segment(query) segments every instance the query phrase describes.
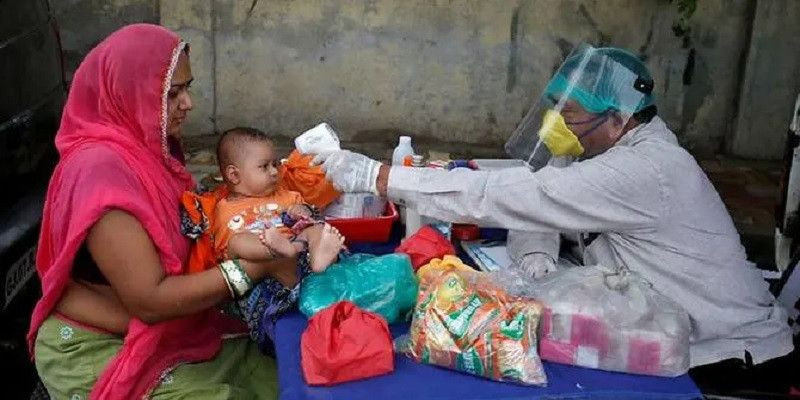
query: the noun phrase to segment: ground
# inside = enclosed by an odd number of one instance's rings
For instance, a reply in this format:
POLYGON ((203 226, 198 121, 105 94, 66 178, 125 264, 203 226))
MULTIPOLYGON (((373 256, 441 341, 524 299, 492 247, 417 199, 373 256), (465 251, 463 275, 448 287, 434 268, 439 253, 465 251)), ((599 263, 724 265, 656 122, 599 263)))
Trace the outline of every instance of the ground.
POLYGON ((700 165, 708 175, 727 207, 739 231, 750 260, 755 262, 761 267, 768 268, 774 264, 774 255, 775 211, 779 196, 779 183, 781 176, 781 162, 740 160, 719 156, 712 159, 701 160, 700 165))

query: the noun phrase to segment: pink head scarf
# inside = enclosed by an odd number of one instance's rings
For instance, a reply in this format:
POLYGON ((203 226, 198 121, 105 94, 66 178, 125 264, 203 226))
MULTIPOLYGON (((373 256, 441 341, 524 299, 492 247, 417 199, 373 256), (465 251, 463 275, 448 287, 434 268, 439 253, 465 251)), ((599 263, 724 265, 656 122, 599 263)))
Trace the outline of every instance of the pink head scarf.
MULTIPOLYGON (((167 139, 167 94, 179 55, 186 45, 175 33, 155 25, 137 24, 125 27, 112 34, 89 53, 75 74, 55 142, 61 158, 52 176, 47 193, 36 263, 44 294, 34 310, 28 340, 32 352, 38 329, 57 304, 69 280, 73 261, 89 230, 108 210, 117 209, 130 213, 142 224, 156 247, 166 275, 182 274, 189 244, 179 229, 179 202, 182 191, 193 188, 192 178, 178 161, 170 155, 167 139)), ((92 398, 115 399, 141 398, 156 386, 162 373, 180 363, 211 359, 220 349, 223 325, 218 313, 210 310, 200 314, 149 325, 132 318, 123 346, 98 379, 91 394, 92 398)))

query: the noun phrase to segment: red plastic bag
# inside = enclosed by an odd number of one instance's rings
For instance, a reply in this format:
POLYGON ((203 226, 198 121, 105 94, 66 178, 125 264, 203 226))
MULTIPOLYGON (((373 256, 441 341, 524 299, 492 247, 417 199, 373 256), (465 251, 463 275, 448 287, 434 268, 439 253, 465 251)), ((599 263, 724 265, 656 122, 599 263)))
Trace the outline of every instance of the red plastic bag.
POLYGON ((325 175, 320 166, 309 166, 314 157, 310 155, 302 155, 296 150, 294 150, 279 170, 279 186, 288 190, 299 192, 305 201, 321 209, 323 209, 341 195, 333 186, 330 182, 325 179, 325 175))
POLYGON ((407 254, 410 258, 415 271, 424 265, 428 264, 432 259, 437 258, 441 259, 446 255, 455 255, 455 250, 450 242, 436 230, 430 226, 426 226, 402 242, 394 252, 407 254))
POLYGON ((334 304, 313 316, 309 321, 308 326, 301 337, 301 364, 305 380, 310 385, 322 385, 327 386, 349 381, 377 376, 392 372, 394 365, 392 338, 386 321, 377 314, 362 310, 351 302, 343 301, 334 304))

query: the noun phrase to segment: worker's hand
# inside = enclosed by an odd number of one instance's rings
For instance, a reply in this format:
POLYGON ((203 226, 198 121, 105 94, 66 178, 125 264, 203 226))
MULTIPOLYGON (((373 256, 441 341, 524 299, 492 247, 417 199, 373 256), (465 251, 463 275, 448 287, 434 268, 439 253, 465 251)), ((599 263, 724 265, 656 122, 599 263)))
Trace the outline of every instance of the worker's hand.
POLYGON ((548 254, 540 252, 535 252, 524 256, 519 260, 520 268, 527 276, 534 279, 538 279, 543 277, 547 274, 556 270, 555 260, 548 254))
POLYGON ((369 192, 377 195, 376 182, 381 163, 363 155, 346 150, 339 150, 318 154, 312 161, 312 165, 320 165, 327 178, 333 185, 338 190, 342 192, 369 192))

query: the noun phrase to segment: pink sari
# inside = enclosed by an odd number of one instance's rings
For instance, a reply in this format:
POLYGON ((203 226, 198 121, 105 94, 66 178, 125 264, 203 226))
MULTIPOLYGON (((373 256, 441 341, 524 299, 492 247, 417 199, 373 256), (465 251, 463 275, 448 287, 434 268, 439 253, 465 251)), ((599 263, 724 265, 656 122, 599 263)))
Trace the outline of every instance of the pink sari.
MULTIPOLYGON (((190 245, 181 234, 179 226, 179 204, 181 193, 194 185, 192 179, 178 160, 169 155, 166 132, 167 120, 167 93, 179 54, 186 46, 175 33, 156 25, 138 24, 125 27, 114 33, 94 48, 76 71, 56 138, 56 144, 61 158, 49 183, 36 262, 44 293, 33 312, 28 341, 32 353, 38 329, 58 303, 70 278, 73 261, 89 230, 108 210, 117 209, 130 213, 143 225, 157 249, 161 263, 167 275, 181 275, 190 245)), ((209 310, 199 314, 150 325, 133 318, 120 351, 108 364, 93 388, 91 399, 129 399, 146 397, 158 383, 162 374, 181 363, 212 359, 220 349, 225 323, 217 311, 209 310)))

